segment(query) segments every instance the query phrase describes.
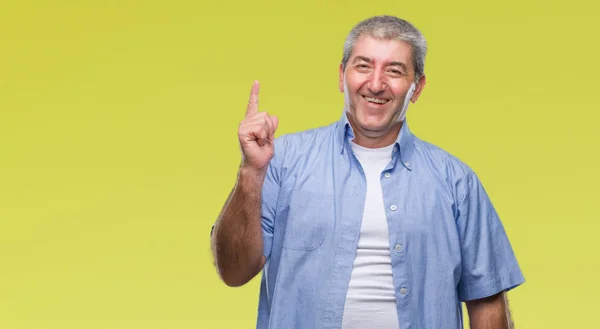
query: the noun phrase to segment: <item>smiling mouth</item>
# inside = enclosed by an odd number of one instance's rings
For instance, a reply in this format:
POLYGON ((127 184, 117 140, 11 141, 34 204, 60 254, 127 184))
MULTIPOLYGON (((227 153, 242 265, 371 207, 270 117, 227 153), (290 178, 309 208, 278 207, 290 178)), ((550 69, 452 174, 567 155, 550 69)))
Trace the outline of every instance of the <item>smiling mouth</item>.
POLYGON ((386 104, 389 100, 389 99, 378 98, 362 96, 367 102, 380 105, 386 104))

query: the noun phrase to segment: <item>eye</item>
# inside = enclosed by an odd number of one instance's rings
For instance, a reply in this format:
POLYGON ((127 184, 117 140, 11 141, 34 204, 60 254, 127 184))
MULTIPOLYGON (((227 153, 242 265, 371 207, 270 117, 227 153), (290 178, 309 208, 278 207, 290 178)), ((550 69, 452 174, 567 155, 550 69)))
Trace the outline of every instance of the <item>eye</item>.
POLYGON ((395 75, 403 75, 403 72, 398 70, 392 69, 393 70, 389 70, 389 72, 395 75))
POLYGON ((356 64, 354 67, 355 70, 360 73, 366 73, 370 72, 371 68, 368 64, 356 64))

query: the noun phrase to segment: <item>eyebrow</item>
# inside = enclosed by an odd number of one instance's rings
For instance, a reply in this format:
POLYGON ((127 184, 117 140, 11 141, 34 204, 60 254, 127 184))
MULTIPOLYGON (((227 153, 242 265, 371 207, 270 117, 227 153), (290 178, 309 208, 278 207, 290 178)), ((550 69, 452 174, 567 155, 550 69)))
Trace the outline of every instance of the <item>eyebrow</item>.
MULTIPOLYGON (((352 62, 353 64, 359 61, 363 61, 369 63, 373 63, 373 60, 370 58, 363 56, 356 56, 352 62)), ((387 63, 387 66, 399 66, 406 70, 407 70, 407 65, 402 62, 394 61, 387 63)))

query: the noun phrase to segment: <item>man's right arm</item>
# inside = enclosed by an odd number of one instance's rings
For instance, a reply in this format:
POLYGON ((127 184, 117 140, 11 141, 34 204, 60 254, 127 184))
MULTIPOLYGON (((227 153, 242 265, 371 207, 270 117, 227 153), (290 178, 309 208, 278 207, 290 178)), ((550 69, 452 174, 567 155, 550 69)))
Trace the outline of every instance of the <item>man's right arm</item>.
POLYGON ((266 259, 263 255, 263 244, 261 228, 261 193, 264 180, 264 174, 242 167, 239 172, 237 183, 230 195, 217 220, 211 237, 213 254, 217 270, 222 280, 229 286, 241 286, 249 281, 263 269, 266 259))
POLYGON ((263 241, 261 223, 262 190, 269 164, 274 154, 274 134, 278 124, 278 118, 258 111, 258 101, 259 83, 255 81, 252 88, 245 118, 240 124, 238 134, 242 156, 242 164, 239 171, 236 184, 224 206, 214 227, 211 238, 211 245, 218 273, 223 281, 230 286, 240 286, 251 280, 263 267, 266 262, 266 258, 263 254, 263 241))

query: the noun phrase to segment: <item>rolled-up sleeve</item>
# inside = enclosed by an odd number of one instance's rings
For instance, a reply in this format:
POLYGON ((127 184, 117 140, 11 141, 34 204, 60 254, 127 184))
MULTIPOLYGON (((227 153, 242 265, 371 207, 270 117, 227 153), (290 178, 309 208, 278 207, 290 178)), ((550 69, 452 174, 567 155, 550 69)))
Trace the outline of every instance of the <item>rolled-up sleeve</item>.
POLYGON ((509 290, 523 284, 525 280, 503 225, 484 188, 475 173, 469 172, 466 178, 464 197, 459 204, 458 210, 457 225, 461 241, 462 271, 458 286, 458 296, 461 301, 467 301, 487 297, 505 290, 509 290))
POLYGON ((270 255, 272 247, 274 227, 277 209, 277 204, 279 195, 282 166, 285 150, 284 144, 285 136, 283 136, 274 140, 275 146, 275 153, 269 164, 262 190, 261 219, 261 223, 263 242, 263 254, 268 260, 270 255))

